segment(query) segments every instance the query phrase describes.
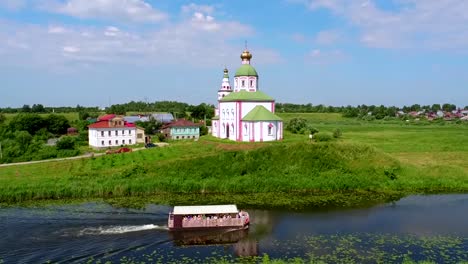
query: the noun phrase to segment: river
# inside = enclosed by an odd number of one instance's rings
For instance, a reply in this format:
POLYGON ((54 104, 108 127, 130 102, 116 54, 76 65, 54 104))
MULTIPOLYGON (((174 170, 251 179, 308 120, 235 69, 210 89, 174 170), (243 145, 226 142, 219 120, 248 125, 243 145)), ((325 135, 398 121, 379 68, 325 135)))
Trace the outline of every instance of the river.
POLYGON ((427 260, 439 263, 455 263, 468 260, 468 195, 432 195, 428 196, 411 196, 392 203, 361 209, 307 211, 303 212, 268 210, 249 210, 252 224, 248 231, 234 231, 173 234, 167 230, 167 217, 170 207, 150 204, 143 209, 115 208, 105 203, 87 203, 74 205, 49 206, 38 208, 0 208, 0 263, 41 263, 49 261, 55 263, 70 263, 97 262, 128 263, 134 261, 150 263, 165 263, 169 262, 202 263, 221 258, 235 260, 240 257, 262 257, 265 253, 271 258, 289 259, 299 257, 304 259, 338 263, 372 263, 377 262, 400 263, 404 260, 420 261, 427 260))

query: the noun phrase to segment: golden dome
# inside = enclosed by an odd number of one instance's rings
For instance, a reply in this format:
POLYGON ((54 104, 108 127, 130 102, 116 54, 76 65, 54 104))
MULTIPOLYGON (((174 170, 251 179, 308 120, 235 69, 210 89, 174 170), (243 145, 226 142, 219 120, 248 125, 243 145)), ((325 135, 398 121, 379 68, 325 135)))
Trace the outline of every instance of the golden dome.
POLYGON ((246 48, 242 53, 240 57, 241 57, 242 60, 250 60, 252 57, 252 55, 246 48))

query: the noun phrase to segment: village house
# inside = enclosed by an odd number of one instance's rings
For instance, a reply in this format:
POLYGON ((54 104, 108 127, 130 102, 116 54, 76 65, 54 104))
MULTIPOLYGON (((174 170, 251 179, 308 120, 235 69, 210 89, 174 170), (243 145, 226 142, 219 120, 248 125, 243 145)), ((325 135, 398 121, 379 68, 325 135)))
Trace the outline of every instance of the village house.
POLYGON ((198 140, 198 139, 200 135, 200 125, 187 120, 181 119, 180 120, 174 121, 163 126, 162 131, 162 132, 167 139, 177 140, 190 139, 198 140))
POLYGON ((109 114, 98 118, 98 121, 88 126, 89 131, 88 132, 89 146, 96 148, 104 148, 125 145, 133 145, 139 143, 145 143, 145 139, 144 130, 133 123, 128 122, 124 120, 123 116, 119 116, 114 114, 109 114))

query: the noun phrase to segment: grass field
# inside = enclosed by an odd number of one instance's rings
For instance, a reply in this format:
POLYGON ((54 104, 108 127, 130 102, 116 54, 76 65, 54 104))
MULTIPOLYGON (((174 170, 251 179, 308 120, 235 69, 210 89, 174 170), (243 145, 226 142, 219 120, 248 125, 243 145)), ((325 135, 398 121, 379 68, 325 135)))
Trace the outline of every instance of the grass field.
MULTIPOLYGON (((149 149, 143 151, 78 160, 0 168, 0 202, 11 203, 34 200, 80 198, 107 198, 126 205, 131 200, 138 201, 175 204, 180 203, 204 203, 233 202, 250 206, 306 207, 315 206, 353 206, 370 202, 380 202, 411 193, 468 192, 468 125, 429 125, 362 122, 345 119, 332 113, 327 120, 327 114, 300 114, 322 133, 328 133, 339 127, 343 132, 342 138, 331 143, 310 143, 306 135, 298 135, 286 133, 284 142, 249 144, 204 137, 197 142, 173 142, 170 147, 149 149)), ((298 115, 279 114, 286 120, 298 115)))

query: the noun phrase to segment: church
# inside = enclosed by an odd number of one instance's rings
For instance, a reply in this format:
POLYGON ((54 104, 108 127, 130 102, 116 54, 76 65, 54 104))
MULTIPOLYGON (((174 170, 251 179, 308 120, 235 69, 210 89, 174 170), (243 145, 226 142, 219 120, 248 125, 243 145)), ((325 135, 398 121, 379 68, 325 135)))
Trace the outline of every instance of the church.
POLYGON ((246 48, 240 56, 242 63, 235 73, 234 80, 234 88, 231 87, 228 70, 224 68, 224 74, 221 86, 218 92, 218 104, 215 110, 215 116, 212 120, 212 135, 219 138, 228 139, 241 142, 254 142, 275 141, 283 139, 283 122, 281 118, 274 114, 275 110, 275 100, 271 97, 259 90, 259 77, 255 69, 251 64, 252 55, 246 48))

